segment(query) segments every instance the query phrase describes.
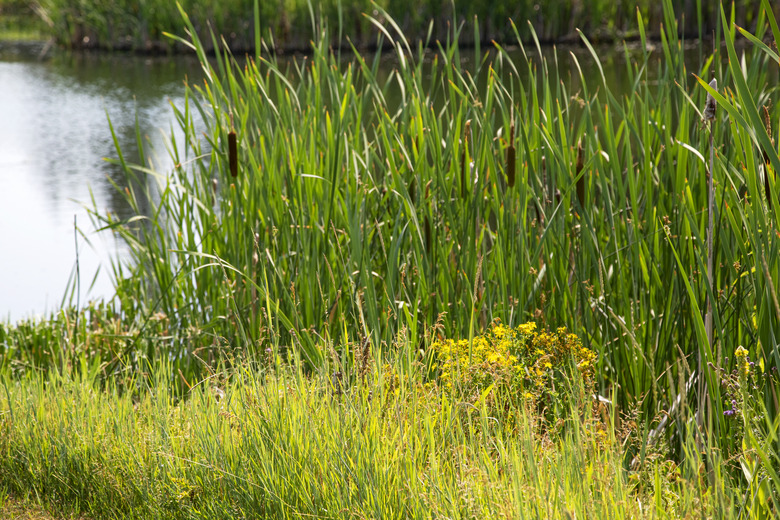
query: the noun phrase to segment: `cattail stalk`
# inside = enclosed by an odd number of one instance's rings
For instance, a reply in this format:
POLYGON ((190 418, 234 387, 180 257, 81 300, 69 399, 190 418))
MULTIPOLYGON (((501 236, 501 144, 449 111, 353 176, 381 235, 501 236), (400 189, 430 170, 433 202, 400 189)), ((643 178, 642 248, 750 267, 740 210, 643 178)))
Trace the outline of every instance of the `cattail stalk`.
MULTIPOLYGON (((714 157, 713 134, 717 103, 712 95, 708 93, 703 116, 704 122, 709 123, 709 136, 710 158, 708 177, 708 222, 707 245, 707 274, 710 291, 714 295, 713 259, 714 255, 713 244, 714 220, 714 157)), ((696 416, 698 428, 703 429, 705 422, 705 411, 709 409, 709 398, 706 379, 703 375, 705 368, 701 349, 698 356, 699 394, 699 404, 696 416)), ((713 338, 712 299, 708 294, 706 299, 705 330, 709 349, 713 347, 713 338)), ((717 82, 714 78, 708 85, 717 90, 717 82)), ((704 444, 699 440, 700 447, 704 444)))
MULTIPOLYGON (((708 281, 713 294, 714 292, 713 279, 713 258, 714 254, 713 247, 714 217, 714 184, 713 180, 714 166, 713 125, 714 126, 717 103, 712 95, 708 93, 704 112, 703 113, 704 120, 709 123, 710 127, 709 140, 710 156, 710 160, 708 180, 708 205, 707 266, 708 281)), ((707 309, 705 317, 705 328, 709 344, 712 346, 713 342, 712 298, 707 297, 707 309)), ((717 89, 717 80, 713 79, 708 85, 714 89, 717 89)))

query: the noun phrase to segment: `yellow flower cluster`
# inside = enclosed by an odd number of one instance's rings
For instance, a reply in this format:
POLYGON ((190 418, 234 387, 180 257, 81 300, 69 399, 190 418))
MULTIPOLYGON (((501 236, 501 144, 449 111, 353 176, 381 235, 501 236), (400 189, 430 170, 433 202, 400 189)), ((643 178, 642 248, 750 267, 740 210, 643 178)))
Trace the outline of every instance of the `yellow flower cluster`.
POLYGON ((440 373, 439 380, 445 388, 458 391, 466 396, 477 396, 491 385, 503 385, 511 390, 513 394, 530 398, 539 398, 548 394, 551 388, 564 387, 560 383, 572 366, 576 366, 586 383, 592 381, 596 354, 583 346, 576 335, 567 333, 564 327, 554 332, 537 332, 535 323, 526 323, 512 329, 496 321, 483 335, 476 337, 470 342, 466 340, 448 340, 434 343, 433 348, 438 357, 440 373))
POLYGON ((736 349, 734 354, 737 360, 737 365, 739 372, 740 378, 745 378, 749 375, 750 369, 750 363, 748 357, 748 351, 742 346, 740 346, 736 349))

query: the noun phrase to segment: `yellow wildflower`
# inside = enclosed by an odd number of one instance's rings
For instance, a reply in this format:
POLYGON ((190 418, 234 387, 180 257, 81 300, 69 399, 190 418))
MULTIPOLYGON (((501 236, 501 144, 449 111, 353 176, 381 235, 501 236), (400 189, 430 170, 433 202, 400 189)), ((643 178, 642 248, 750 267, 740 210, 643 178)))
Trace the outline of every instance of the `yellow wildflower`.
POLYGON ((536 323, 532 322, 530 322, 518 326, 517 329, 520 334, 526 335, 530 335, 534 333, 536 329, 536 323))
POLYGON ((744 347, 740 346, 736 350, 734 354, 737 359, 737 365, 739 372, 741 378, 745 378, 749 375, 750 369, 750 365, 748 357, 748 351, 744 347))

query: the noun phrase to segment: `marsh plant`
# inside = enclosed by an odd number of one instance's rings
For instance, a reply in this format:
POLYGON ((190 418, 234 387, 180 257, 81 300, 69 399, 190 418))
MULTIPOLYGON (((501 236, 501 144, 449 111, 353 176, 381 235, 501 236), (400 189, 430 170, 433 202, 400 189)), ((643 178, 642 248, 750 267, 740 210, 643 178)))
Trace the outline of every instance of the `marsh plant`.
MULTIPOLYGON (((206 81, 188 86, 185 106, 176 113, 181 138, 171 138, 172 172, 155 172, 142 156, 140 165, 127 164, 120 150, 118 162, 142 188, 124 190, 131 206, 140 208, 139 198, 153 201, 154 210, 123 221, 95 210, 94 217, 129 243, 133 262, 115 266, 122 312, 140 323, 162 315, 175 333, 165 352, 148 351, 149 360, 167 356, 182 363, 187 380, 199 378, 204 365, 193 357, 215 359, 230 351, 259 359, 269 347, 283 357, 318 368, 330 355, 324 346, 367 342, 378 357, 402 330, 417 352, 409 362, 430 352, 433 324, 444 338, 473 338, 496 318, 511 328, 532 319, 547 328, 567 327, 597 356, 598 391, 626 410, 638 405, 648 422, 659 421, 676 398, 684 404, 671 422, 682 426, 694 412, 712 421, 709 435, 724 440, 730 436, 715 366, 730 370, 740 344, 770 371, 780 360, 777 344, 778 212, 774 172, 780 164, 768 121, 777 120, 777 52, 763 41, 780 36, 769 2, 760 10, 754 35, 736 26, 723 12, 721 37, 729 62, 710 54, 692 74, 684 62, 674 7, 664 2, 666 21, 658 51, 651 53, 642 16, 636 17, 641 46, 633 55, 626 46, 625 78, 632 87, 631 95, 614 94, 589 39, 581 37, 588 59, 571 56, 573 76, 563 78, 558 55, 547 61, 537 44, 527 49, 517 35, 520 59, 512 59, 505 48, 460 50, 456 26, 447 42, 424 42, 414 48, 387 13, 370 19, 394 50, 389 57, 342 53, 327 46, 329 28, 323 23, 311 55, 290 62, 263 55, 237 60, 228 51, 210 59, 189 18, 183 16, 191 38, 178 40, 199 53, 206 81), (708 195, 707 153, 710 136, 700 123, 708 95, 717 102, 717 124, 712 123, 714 219, 711 283, 707 275, 708 195), (712 342, 705 328, 706 301, 712 301, 712 342), (206 134, 194 130, 193 113, 205 120, 206 134), (395 60, 390 74, 379 72, 382 59, 395 60), (738 38, 751 45, 739 57, 734 45, 738 38), (719 77, 717 91, 701 79, 719 77)), ((775 422, 777 405, 766 390, 760 398, 775 422)))

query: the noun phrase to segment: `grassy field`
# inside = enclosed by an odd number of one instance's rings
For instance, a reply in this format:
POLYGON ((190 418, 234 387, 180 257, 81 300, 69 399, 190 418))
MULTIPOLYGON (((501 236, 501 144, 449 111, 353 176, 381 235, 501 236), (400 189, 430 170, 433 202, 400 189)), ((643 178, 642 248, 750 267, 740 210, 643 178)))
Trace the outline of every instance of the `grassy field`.
MULTIPOLYGON (((764 1, 750 32, 721 10, 715 47, 694 71, 687 70, 672 2, 666 0, 660 42, 652 52, 641 10, 636 17, 639 51, 625 63, 630 94, 613 93, 588 38, 580 36, 591 57, 575 61, 575 77, 561 77, 558 55, 544 60, 538 41, 524 47, 520 28, 512 32, 524 58, 514 61, 502 45, 461 49, 455 26, 445 39, 414 45, 386 12, 368 19, 392 50, 387 57, 331 48, 328 24, 316 24, 312 55, 284 62, 266 53, 236 60, 228 51, 211 58, 191 18, 181 15, 191 39, 179 39, 200 56, 206 80, 188 87, 186 103, 176 115, 181 137, 168 143, 174 170, 160 173, 144 159, 144 137, 139 134, 140 164, 129 164, 118 148, 116 161, 128 175, 121 191, 138 214, 124 221, 94 208, 94 222, 127 243, 132 261, 113 265, 118 290, 115 300, 60 311, 48 321, 0 325, 0 491, 15 497, 41 496, 58 511, 97 517, 315 517, 771 518, 780 500, 778 298, 780 219, 778 201, 778 26, 768 1, 764 1), (392 73, 379 73, 381 59, 395 60, 392 73), (205 134, 195 131, 195 112, 206 122, 205 134)), ((257 50, 270 44, 259 30, 252 35, 257 50)))
MULTIPOLYGON (((553 401, 512 392, 508 380, 500 381, 502 361, 463 362, 462 373, 492 378, 487 390, 468 377, 440 384, 425 377, 423 365, 405 370, 402 360, 387 357, 342 368, 335 363, 314 375, 280 363, 274 352, 264 361, 215 372, 190 388, 184 400, 170 394, 170 380, 179 376, 167 362, 121 381, 102 379, 102 365, 84 360, 81 365, 46 375, 30 372, 21 378, 3 376, 0 481, 6 494, 41 498, 56 515, 83 515, 90 518, 574 518, 763 518, 768 510, 730 471, 735 461, 724 460, 713 445, 700 452, 692 437, 685 440, 686 457, 676 463, 657 449, 640 451, 641 432, 634 420, 622 420, 592 406, 585 373, 557 368, 544 376, 545 385, 558 384, 559 397, 568 392, 568 406, 555 407, 559 416, 544 417, 553 401)), ((532 348, 563 346, 539 331, 532 348)), ((408 355, 409 345, 394 345, 398 356, 408 355)), ((27 509, 7 499, 10 508, 27 509)), ((493 330, 504 339, 507 329, 493 330)))

